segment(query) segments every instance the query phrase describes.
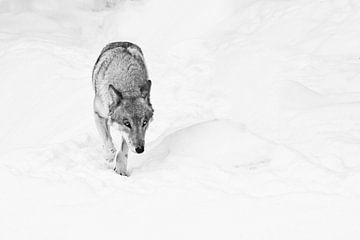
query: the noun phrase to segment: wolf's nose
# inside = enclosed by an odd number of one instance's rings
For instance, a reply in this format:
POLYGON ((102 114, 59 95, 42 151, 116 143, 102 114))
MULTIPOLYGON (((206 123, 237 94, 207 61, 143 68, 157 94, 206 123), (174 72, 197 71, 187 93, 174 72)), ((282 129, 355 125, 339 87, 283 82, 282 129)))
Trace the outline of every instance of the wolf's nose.
POLYGON ((135 150, 137 153, 143 153, 144 151, 144 146, 139 146, 141 147, 136 147, 135 150))

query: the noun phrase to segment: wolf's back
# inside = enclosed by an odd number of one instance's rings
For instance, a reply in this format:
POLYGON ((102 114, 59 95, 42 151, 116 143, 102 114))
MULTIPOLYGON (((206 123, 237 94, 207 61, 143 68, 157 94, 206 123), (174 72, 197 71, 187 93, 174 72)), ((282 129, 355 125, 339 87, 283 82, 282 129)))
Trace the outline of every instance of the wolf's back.
POLYGON ((114 42, 106 45, 102 50, 94 66, 92 76, 92 80, 95 93, 102 101, 105 105, 110 103, 111 101, 108 90, 111 83, 118 91, 122 92, 124 96, 135 97, 140 94, 140 86, 146 83, 148 76, 142 51, 137 45, 129 42, 114 42))
POLYGON ((131 48, 136 49, 139 53, 143 54, 141 48, 135 44, 134 44, 130 42, 114 42, 107 44, 102 50, 95 64, 95 67, 99 61, 105 52, 106 52, 112 49, 117 48, 121 48, 126 49, 131 48))

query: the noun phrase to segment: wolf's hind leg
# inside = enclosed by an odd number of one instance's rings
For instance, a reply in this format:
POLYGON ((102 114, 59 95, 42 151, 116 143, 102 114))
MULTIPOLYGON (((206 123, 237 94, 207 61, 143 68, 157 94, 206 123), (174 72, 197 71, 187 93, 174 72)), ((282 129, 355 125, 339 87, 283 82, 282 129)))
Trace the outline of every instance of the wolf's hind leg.
POLYGON ((128 150, 128 146, 126 142, 123 137, 121 147, 121 150, 118 151, 116 158, 116 163, 115 172, 123 176, 128 176, 127 170, 127 166, 128 150))
POLYGON ((116 153, 116 149, 112 141, 112 137, 111 137, 108 124, 107 119, 102 117, 96 112, 94 114, 96 126, 101 137, 103 142, 104 154, 105 160, 111 162, 114 160, 116 153))

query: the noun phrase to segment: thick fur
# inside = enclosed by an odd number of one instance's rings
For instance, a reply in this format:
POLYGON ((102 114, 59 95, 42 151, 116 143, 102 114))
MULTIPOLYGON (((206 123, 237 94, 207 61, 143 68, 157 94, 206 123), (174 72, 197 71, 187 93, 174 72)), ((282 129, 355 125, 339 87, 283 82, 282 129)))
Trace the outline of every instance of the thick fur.
POLYGON ((145 138, 145 133, 152 119, 153 113, 153 109, 150 100, 151 81, 148 79, 148 75, 142 51, 137 45, 129 42, 115 42, 107 45, 101 52, 97 60, 93 69, 92 78, 93 86, 95 91, 94 106, 94 112, 96 125, 104 144, 105 157, 108 161, 112 161, 116 156, 116 164, 115 171, 122 175, 127 175, 127 165, 128 149, 140 153, 144 150, 145 138), (112 141, 109 125, 112 125, 121 132, 123 139, 120 149, 117 151, 112 141))

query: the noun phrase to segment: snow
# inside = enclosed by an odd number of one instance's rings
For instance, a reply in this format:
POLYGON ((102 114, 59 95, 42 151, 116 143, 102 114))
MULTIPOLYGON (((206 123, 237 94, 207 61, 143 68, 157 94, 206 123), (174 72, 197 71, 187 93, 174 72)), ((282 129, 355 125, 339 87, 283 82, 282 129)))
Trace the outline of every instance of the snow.
POLYGON ((160 0, 135 1, 1 0, 0 5, 0 108, 2 112, 0 132, 0 239, 99 239, 116 238, 139 239, 359 239, 360 235, 360 144, 360 57, 360 2, 348 0, 237 1, 227 0, 170 1, 160 0), (96 131, 92 111, 93 90, 91 84, 91 70, 103 46, 112 41, 131 41, 140 45, 144 53, 152 83, 151 99, 156 113, 146 136, 145 154, 129 156, 130 177, 119 177, 103 159, 100 139, 96 131))

